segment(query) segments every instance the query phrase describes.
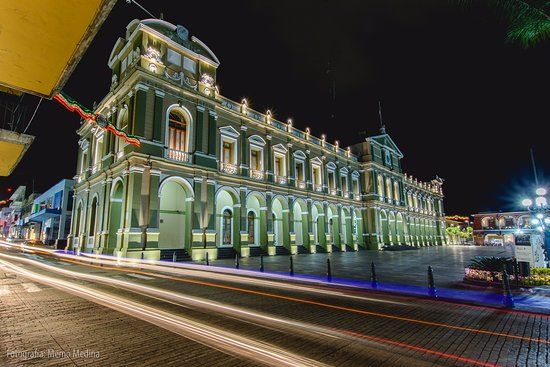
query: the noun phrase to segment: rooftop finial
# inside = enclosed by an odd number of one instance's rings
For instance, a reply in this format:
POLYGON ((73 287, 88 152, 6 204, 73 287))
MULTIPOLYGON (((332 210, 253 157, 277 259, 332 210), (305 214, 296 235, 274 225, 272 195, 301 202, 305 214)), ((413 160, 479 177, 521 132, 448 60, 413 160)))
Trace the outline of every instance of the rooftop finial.
POLYGON ((386 134, 385 126, 383 122, 382 116, 381 103, 379 99, 378 103, 379 109, 379 115, 380 129, 380 133, 382 134, 386 134))

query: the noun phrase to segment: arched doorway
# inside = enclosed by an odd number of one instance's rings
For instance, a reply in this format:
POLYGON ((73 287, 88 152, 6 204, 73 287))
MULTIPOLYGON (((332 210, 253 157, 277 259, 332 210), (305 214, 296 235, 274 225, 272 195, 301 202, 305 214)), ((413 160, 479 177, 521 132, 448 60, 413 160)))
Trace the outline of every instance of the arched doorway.
POLYGON ((382 243, 385 244, 389 244, 390 242, 389 232, 388 223, 388 218, 385 210, 381 210, 380 213, 380 217, 381 235, 382 243))
POLYGON ((276 246, 283 246, 285 243, 284 225, 283 204, 279 198, 274 198, 272 202, 272 218, 273 222, 274 244, 276 246))
POLYGON ((390 238, 390 242, 393 244, 397 243, 396 224, 395 214, 393 212, 389 212, 388 217, 388 223, 390 238))
POLYGON ((398 240, 401 243, 405 243, 405 236, 404 223, 403 216, 401 213, 397 213, 396 218, 396 225, 398 240))
POLYGON ((80 247, 80 242, 79 244, 80 236, 81 221, 82 213, 82 203, 80 202, 79 201, 75 215, 74 231, 73 236, 74 234, 73 241, 73 249, 79 249, 80 247))
POLYGON ((248 213, 247 218, 247 230, 248 238, 247 240, 249 245, 256 246, 258 245, 258 241, 257 236, 258 233, 257 228, 257 222, 256 224, 257 215, 253 212, 255 211, 250 210, 248 213))
POLYGON ((230 246, 232 245, 233 225, 232 226, 233 215, 232 210, 228 208, 225 208, 222 214, 222 231, 221 235, 222 241, 221 245, 224 246, 230 246))
POLYGON ((159 192, 159 249, 183 249, 191 247, 191 234, 192 194, 190 185, 182 178, 167 178, 161 185, 159 192))
MULTIPOLYGON (((239 223, 240 217, 240 211, 237 192, 233 189, 224 187, 217 192, 216 199, 216 223, 217 243, 218 247, 234 247, 238 251, 240 248, 240 227, 239 223)), ((241 229, 246 232, 246 227, 241 229)), ((247 224, 243 223, 243 227, 247 224)))
POLYGON ((246 204, 247 221, 246 222, 247 228, 245 229, 248 234, 247 239, 248 246, 259 246, 267 242, 266 213, 266 202, 264 196, 258 192, 251 192, 247 195, 246 204))
POLYGON ((295 200, 293 204, 293 215, 294 225, 295 241, 296 245, 304 245, 308 242, 306 241, 307 236, 306 225, 304 221, 308 219, 303 217, 307 212, 307 208, 306 203, 300 200, 295 200))
POLYGON ((97 219, 98 205, 98 197, 94 195, 90 209, 90 221, 88 235, 88 239, 86 249, 92 252, 95 246, 95 238, 96 238, 98 218, 97 219))

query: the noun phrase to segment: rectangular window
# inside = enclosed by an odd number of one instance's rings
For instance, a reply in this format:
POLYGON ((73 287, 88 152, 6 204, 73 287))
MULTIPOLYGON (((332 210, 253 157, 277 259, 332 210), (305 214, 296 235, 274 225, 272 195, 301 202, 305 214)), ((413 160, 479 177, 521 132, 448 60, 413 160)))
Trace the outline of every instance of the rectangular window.
POLYGON ((196 62, 193 60, 186 57, 184 57, 184 66, 183 64, 184 70, 185 70, 191 73, 196 74, 196 62))
POLYGON ((225 163, 229 164, 233 164, 233 153, 232 155, 233 149, 233 143, 227 142, 223 142, 222 162, 225 163))
POLYGON ((177 66, 181 66, 181 55, 178 53, 170 49, 168 49, 167 52, 167 62, 172 65, 177 66))
POLYGON ((297 162, 296 165, 296 179, 299 181, 304 181, 303 163, 301 162, 297 162))
POLYGON ((330 171, 328 173, 328 186, 330 190, 333 190, 335 187, 335 177, 334 172, 330 171))
POLYGON ((260 152, 257 150, 251 150, 251 157, 250 168, 254 170, 259 171, 261 170, 261 161, 260 152))

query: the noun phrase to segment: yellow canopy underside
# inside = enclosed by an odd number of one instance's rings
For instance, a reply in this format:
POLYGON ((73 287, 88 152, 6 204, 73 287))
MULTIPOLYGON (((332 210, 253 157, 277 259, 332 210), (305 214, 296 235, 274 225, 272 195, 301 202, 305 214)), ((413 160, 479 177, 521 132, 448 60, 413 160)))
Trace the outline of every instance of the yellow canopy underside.
POLYGON ((8 176, 20 160, 32 142, 34 137, 28 135, 20 134, 4 130, 0 130, 0 176, 8 176))
POLYGON ((0 84, 11 88, 46 97, 50 97, 61 88, 115 2, 111 0, 1 0, 0 5, 0 84))

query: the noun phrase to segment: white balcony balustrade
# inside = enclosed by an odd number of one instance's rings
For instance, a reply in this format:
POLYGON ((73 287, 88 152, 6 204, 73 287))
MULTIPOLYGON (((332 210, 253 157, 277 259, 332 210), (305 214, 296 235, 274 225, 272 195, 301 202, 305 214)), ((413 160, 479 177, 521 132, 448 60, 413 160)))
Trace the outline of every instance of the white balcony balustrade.
POLYGON ((361 194, 357 193, 354 193, 354 198, 356 201, 360 201, 361 199, 361 194))
POLYGON ((285 185, 287 184, 287 177, 285 176, 280 176, 276 175, 275 178, 275 182, 280 184, 285 185))
POLYGON ((349 198, 349 196, 350 196, 348 191, 344 191, 343 193, 342 191, 342 197, 345 198, 349 198))
POLYGON ((314 185, 314 190, 318 192, 322 192, 323 188, 322 185, 314 185))
POLYGON ((305 189, 306 188, 306 184, 305 181, 298 181, 300 180, 296 181, 296 186, 301 189, 305 189))
POLYGON ((329 189, 329 194, 333 196, 336 196, 337 192, 337 190, 335 189, 329 189))
POLYGON ((92 174, 98 173, 97 172, 100 170, 101 164, 99 163, 92 165, 92 171, 91 169, 92 174))
POLYGON ((250 176, 252 179, 259 180, 264 180, 264 176, 265 176, 263 171, 256 170, 252 170, 251 168, 250 172, 250 176))
POLYGON ((234 175, 238 173, 237 172, 238 170, 236 165, 230 163, 220 162, 220 171, 224 172, 225 173, 234 175))
POLYGON ((171 149, 167 148, 165 152, 165 157, 171 160, 175 161, 188 163, 190 157, 189 153, 183 151, 171 149))

